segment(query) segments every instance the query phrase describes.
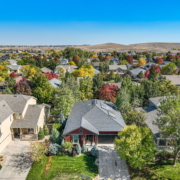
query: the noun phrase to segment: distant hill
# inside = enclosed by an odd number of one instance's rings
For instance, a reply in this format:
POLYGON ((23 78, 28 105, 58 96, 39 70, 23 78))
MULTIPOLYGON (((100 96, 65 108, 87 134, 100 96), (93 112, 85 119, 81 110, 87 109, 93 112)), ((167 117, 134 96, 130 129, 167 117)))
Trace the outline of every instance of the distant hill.
MULTIPOLYGON (((165 52, 169 51, 174 52, 178 52, 178 49, 180 49, 180 43, 165 43, 157 42, 153 42, 151 43, 143 43, 126 45, 113 43, 109 43, 93 45, 83 46, 73 46, 76 48, 80 48, 84 50, 99 52, 106 51, 111 51, 115 50, 120 52, 135 51, 145 51, 147 50, 159 52, 165 52), (177 50, 172 50, 175 49, 177 50)), ((0 47, 0 49, 26 49, 31 50, 29 49, 38 50, 50 50, 48 49, 62 50, 66 48, 67 47, 46 47, 48 46, 40 47, 36 46, 22 47, 10 47, 6 46, 8 47, 0 47)))

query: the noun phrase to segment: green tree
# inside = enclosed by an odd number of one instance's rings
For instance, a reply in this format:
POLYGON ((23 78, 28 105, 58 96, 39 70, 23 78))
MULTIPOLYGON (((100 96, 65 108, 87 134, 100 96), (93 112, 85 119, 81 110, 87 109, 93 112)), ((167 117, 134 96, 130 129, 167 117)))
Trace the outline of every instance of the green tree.
POLYGON ((80 80, 80 86, 81 96, 81 100, 83 101, 87 100, 92 99, 93 95, 93 88, 92 90, 93 86, 93 82, 91 78, 89 77, 85 77, 81 79, 80 80))
POLYGON ((137 78, 141 78, 140 79, 144 78, 144 75, 142 71, 140 71, 140 72, 137 76, 137 78))
POLYGON ((38 140, 40 140, 44 138, 44 133, 42 129, 40 128, 39 132, 38 133, 38 140))
POLYGON ((50 140, 52 143, 56 143, 59 144, 60 142, 60 134, 58 130, 53 128, 51 133, 50 140))
POLYGON ((5 90, 5 94, 13 94, 13 93, 16 83, 15 79, 10 77, 7 77, 5 80, 4 84, 5 90))
POLYGON ((47 126, 48 125, 44 125, 44 135, 48 135, 49 134, 49 130, 47 126))
POLYGON ((174 63, 170 63, 168 64, 163 66, 161 71, 163 75, 173 75, 174 73, 175 68, 176 70, 176 65, 174 63))
POLYGON ((70 142, 66 142, 62 144, 62 149, 63 147, 64 151, 66 151, 70 153, 72 152, 73 145, 74 144, 70 142))
POLYGON ((85 142, 82 147, 82 153, 83 153, 87 152, 87 148, 85 142))
POLYGON ((126 87, 127 89, 131 86, 132 82, 132 80, 130 76, 125 76, 123 79, 122 83, 122 87, 126 87))
POLYGON ((150 129, 147 127, 137 127, 136 125, 132 125, 130 126, 126 126, 122 131, 118 133, 118 136, 115 140, 115 148, 122 159, 127 160, 131 167, 132 167, 135 169, 142 169, 143 166, 155 156, 156 148, 154 142, 153 136, 150 129))
POLYGON ((78 155, 82 154, 81 153, 81 147, 79 143, 76 145, 76 150, 78 155))
POLYGON ((52 97, 53 89, 48 80, 47 77, 46 77, 41 73, 37 73, 32 79, 32 83, 31 83, 33 95, 34 96, 38 99, 38 101, 42 103, 46 103, 50 101, 52 97))
POLYGON ((93 79, 93 91, 96 92, 103 84, 103 78, 102 74, 98 74, 94 76, 93 79))
POLYGON ((109 72, 109 63, 107 62, 101 62, 99 65, 99 70, 102 72, 107 72, 105 73, 109 72))
POLYGON ((174 97, 170 96, 172 97, 168 97, 162 100, 161 103, 160 107, 158 109, 158 117, 155 121, 154 124, 158 126, 160 131, 160 134, 166 138, 169 138, 170 143, 171 141, 171 146, 173 146, 174 150, 174 160, 173 164, 175 167, 178 156, 178 155, 180 152, 180 112, 180 97, 174 97))
POLYGON ((115 83, 122 82, 122 78, 121 75, 117 74, 115 76, 114 82, 115 80, 115 83))
POLYGON ((110 71, 109 78, 109 80, 114 80, 115 79, 115 75, 114 71, 110 71))

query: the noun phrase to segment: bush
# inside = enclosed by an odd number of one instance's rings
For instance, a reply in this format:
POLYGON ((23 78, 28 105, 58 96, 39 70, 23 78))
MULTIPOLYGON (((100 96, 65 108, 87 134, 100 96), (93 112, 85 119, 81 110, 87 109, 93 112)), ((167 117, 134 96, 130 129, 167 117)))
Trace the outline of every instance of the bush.
POLYGON ((73 145, 74 144, 70 142, 66 142, 63 144, 62 145, 63 150, 68 152, 71 153, 72 151, 73 145))
POLYGON ((47 126, 48 125, 44 125, 44 135, 48 135, 49 134, 49 130, 47 126))
POLYGON ((62 124, 56 123, 54 123, 52 127, 54 129, 59 130, 57 131, 61 132, 62 126, 62 124))
POLYGON ((44 131, 43 133, 42 128, 40 128, 38 135, 38 140, 40 140, 44 138, 44 131))
POLYGON ((81 154, 81 147, 79 143, 76 145, 76 150, 78 155, 81 154))
POLYGON ((61 146, 55 143, 54 144, 50 144, 49 149, 49 154, 52 155, 56 155, 61 148, 61 146))
POLYGON ((51 136, 50 137, 50 141, 53 143, 58 143, 59 145, 60 141, 60 134, 57 129, 52 129, 51 136))
POLYGON ((83 144, 82 149, 82 153, 88 152, 87 151, 87 149, 86 144, 83 144))
POLYGON ((2 165, 0 165, 0 171, 2 169, 2 165))
POLYGON ((91 149, 91 152, 90 152, 92 156, 93 156, 97 157, 98 155, 98 149, 96 145, 91 149))
POLYGON ((142 71, 140 71, 140 72, 137 76, 137 78, 141 78, 140 79, 144 78, 144 75, 142 71))
POLYGON ((82 177, 82 180, 91 180, 91 177, 88 175, 82 175, 81 179, 82 177))

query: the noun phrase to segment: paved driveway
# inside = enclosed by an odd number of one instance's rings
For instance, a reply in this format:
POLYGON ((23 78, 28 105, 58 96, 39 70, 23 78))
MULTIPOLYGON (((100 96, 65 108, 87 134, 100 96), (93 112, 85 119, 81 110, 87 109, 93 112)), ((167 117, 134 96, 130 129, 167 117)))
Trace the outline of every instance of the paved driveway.
POLYGON ((129 174, 128 171, 127 166, 124 160, 122 160, 114 149, 114 147, 112 146, 100 146, 102 147, 98 147, 99 151, 99 170, 100 180, 106 180, 109 178, 113 180, 130 180, 129 174))
POLYGON ((6 163, 0 171, 0 180, 25 180, 29 171, 31 167, 32 163, 27 153, 28 152, 29 142, 25 141, 13 141, 8 144, 8 146, 0 153, 6 155, 7 159, 6 163))

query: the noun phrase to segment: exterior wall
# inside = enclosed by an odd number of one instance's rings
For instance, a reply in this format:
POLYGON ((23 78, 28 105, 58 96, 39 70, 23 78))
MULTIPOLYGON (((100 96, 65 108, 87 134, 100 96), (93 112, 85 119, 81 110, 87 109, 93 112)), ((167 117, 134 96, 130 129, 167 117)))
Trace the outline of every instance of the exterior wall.
POLYGON ((111 135, 115 135, 119 133, 117 132, 112 132, 114 131, 110 132, 102 132, 104 131, 98 133, 102 135, 105 134, 109 135, 107 134, 111 135))
POLYGON ((71 136, 70 135, 66 135, 65 140, 68 142, 72 141, 71 140, 71 136))
POLYGON ((79 128, 67 134, 80 134, 78 135, 85 134, 90 134, 88 135, 93 134, 94 134, 94 133, 82 128, 79 128), (80 132, 80 130, 81 129, 84 131, 80 132))
POLYGON ((12 141, 11 134, 10 126, 11 126, 13 120, 13 116, 12 115, 10 116, 5 120, 1 123, 0 127, 1 127, 0 143, 0 152, 7 146, 10 141, 12 141))
POLYGON ((45 121, 45 116, 46 118, 45 113, 45 108, 42 108, 41 113, 39 117, 38 124, 37 123, 38 128, 38 132, 40 128, 43 128, 45 121))
POLYGON ((32 99, 28 100, 26 104, 22 114, 22 118, 23 118, 26 112, 29 104, 30 105, 36 104, 36 99, 34 98, 30 98, 32 99))

